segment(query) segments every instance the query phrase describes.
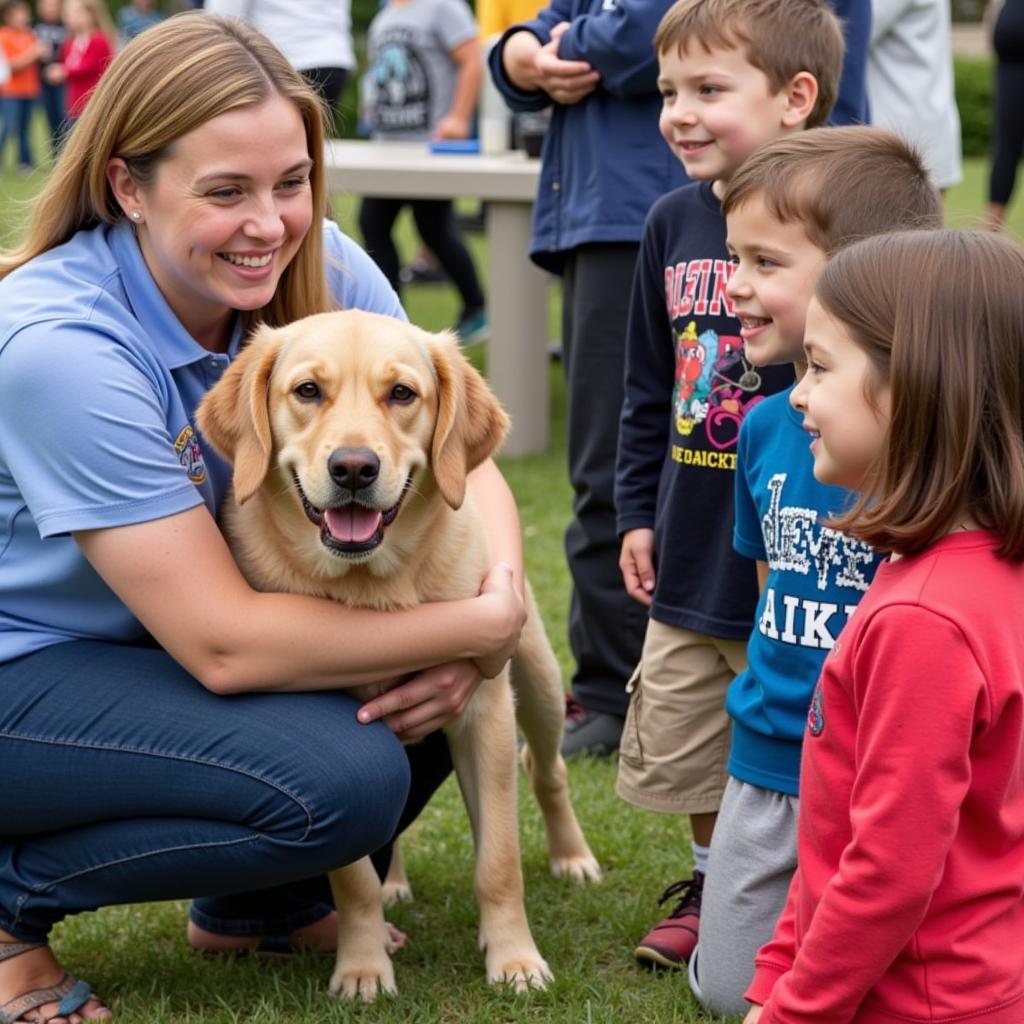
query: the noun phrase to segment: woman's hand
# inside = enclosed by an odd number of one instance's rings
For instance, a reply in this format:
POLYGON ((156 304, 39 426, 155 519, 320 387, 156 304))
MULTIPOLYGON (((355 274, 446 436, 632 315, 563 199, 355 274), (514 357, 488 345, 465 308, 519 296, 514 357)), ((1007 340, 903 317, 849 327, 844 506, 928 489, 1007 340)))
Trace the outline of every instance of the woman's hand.
POLYGON ((478 599, 489 621, 493 620, 493 632, 488 635, 492 641, 487 645, 493 648, 489 653, 475 658, 474 662, 484 678, 495 678, 515 652, 526 617, 525 605, 516 588, 512 568, 506 563, 500 562, 493 567, 483 581, 478 599))
POLYGON ((419 672, 406 681, 399 683, 363 705, 356 716, 363 724, 380 719, 404 742, 416 741, 441 728, 464 711, 483 678, 474 661, 460 660, 419 672))

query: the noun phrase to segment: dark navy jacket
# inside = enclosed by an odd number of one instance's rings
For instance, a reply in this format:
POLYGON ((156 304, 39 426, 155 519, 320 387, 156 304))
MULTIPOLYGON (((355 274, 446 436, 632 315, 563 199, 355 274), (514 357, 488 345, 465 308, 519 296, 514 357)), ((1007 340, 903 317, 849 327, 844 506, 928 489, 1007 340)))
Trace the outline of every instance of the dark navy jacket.
MULTIPOLYGON (((655 199, 688 181, 681 165, 659 134, 658 122, 662 101, 657 89, 658 62, 652 43, 654 32, 672 0, 553 0, 535 19, 510 27, 490 53, 490 70, 495 83, 513 111, 540 111, 553 103, 546 91, 522 92, 504 74, 501 58, 505 41, 512 33, 527 29, 547 44, 552 26, 566 20, 571 26, 561 39, 558 53, 565 60, 587 60, 602 76, 596 90, 578 104, 553 104, 551 126, 545 137, 537 199, 534 207, 530 256, 545 269, 560 272, 564 253, 586 243, 639 242, 647 214, 655 199)), ((848 51, 832 123, 841 124, 867 120, 864 68, 870 29, 870 0, 833 0, 833 5, 843 22, 848 51)))
POLYGON ((564 20, 572 24, 559 43, 559 56, 567 60, 587 60, 602 76, 595 92, 577 104, 554 104, 551 125, 545 137, 537 199, 534 209, 530 256, 547 270, 561 271, 562 254, 583 244, 599 242, 639 242, 648 210, 659 196, 688 182, 681 165, 659 134, 658 122, 662 102, 657 87, 658 63, 651 39, 671 0, 554 0, 534 19, 509 29, 490 53, 492 78, 512 109, 519 111, 541 110, 553 103, 545 91, 522 92, 507 79, 500 62, 504 42, 512 32, 527 29, 546 44, 553 26, 564 20))

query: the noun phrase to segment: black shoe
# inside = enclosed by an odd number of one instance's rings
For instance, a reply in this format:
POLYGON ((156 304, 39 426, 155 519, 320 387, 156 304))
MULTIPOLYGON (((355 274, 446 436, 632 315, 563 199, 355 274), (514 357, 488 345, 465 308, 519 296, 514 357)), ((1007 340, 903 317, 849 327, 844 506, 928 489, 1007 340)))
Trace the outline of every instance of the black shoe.
POLYGON ((561 753, 565 757, 581 754, 603 758, 608 758, 618 750, 625 718, 613 714, 588 709, 567 697, 566 718, 561 753))

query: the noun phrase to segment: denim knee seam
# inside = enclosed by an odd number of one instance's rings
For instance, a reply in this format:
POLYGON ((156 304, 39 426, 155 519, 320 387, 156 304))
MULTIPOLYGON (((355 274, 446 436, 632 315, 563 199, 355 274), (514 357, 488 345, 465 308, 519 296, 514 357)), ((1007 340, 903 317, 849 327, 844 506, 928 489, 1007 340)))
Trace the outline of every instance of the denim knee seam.
POLYGON ((297 794, 292 792, 280 784, 255 772, 208 758, 203 758, 153 751, 129 746, 61 740, 0 730, 0 739, 8 739, 59 747, 70 747, 80 749, 132 754, 216 768, 249 778, 275 789, 297 805, 302 811, 306 819, 306 827, 296 841, 305 842, 314 826, 314 814, 306 802, 297 794))

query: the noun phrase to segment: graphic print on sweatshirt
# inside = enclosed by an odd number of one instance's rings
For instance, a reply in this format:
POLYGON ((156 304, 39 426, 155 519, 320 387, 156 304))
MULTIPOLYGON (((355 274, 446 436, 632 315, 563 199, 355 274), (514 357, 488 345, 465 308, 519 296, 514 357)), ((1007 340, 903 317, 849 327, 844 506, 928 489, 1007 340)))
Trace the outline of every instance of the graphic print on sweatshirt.
POLYGON ((375 93, 374 117, 376 130, 382 133, 419 131, 426 132, 430 129, 431 96, 429 75, 415 45, 416 34, 406 29, 397 27, 384 30, 376 43, 376 55, 372 70, 375 93))
POLYGON ((711 448, 721 451, 735 448, 745 413, 766 396, 754 393, 760 388, 761 377, 743 358, 743 341, 737 334, 720 333, 721 318, 733 318, 733 306, 725 292, 732 266, 727 260, 702 258, 665 267, 666 301, 669 317, 675 328, 675 379, 673 393, 673 418, 677 433, 686 439, 701 425, 711 448), (716 326, 706 325, 710 319, 716 326))
POLYGON ((769 583, 758 623, 759 632, 770 639, 784 643, 825 650, 832 649, 841 630, 858 605, 838 597, 837 590, 852 590, 860 594, 867 590, 878 553, 866 543, 819 523, 819 511, 812 508, 785 505, 783 497, 787 473, 773 474, 768 483, 770 498, 768 509, 760 522, 770 570, 776 573, 793 573, 812 581, 814 592, 834 599, 816 599, 793 593, 782 593, 777 590, 778 575, 769 583))

